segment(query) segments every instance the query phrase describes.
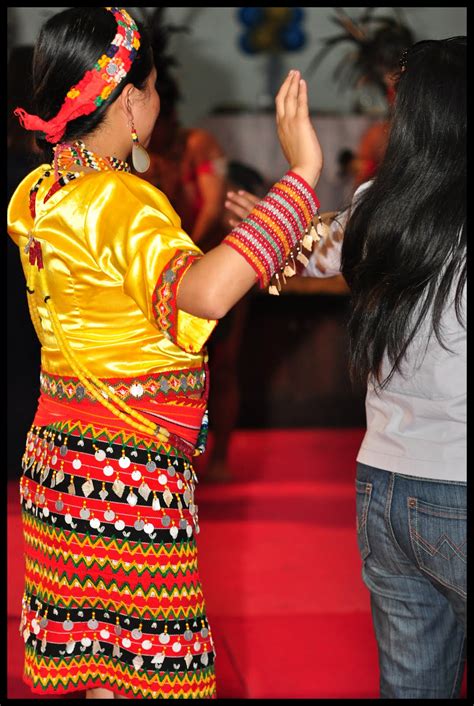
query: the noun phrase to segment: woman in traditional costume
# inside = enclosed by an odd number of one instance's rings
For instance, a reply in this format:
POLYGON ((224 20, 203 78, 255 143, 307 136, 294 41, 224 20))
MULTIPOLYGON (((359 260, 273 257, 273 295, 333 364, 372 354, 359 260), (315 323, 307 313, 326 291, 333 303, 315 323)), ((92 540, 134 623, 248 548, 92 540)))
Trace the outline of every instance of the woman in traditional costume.
POLYGON ((43 28, 35 52, 33 72, 37 116, 16 109, 24 128, 35 131, 42 147, 54 148, 51 164, 44 164, 26 177, 11 198, 7 230, 19 248, 32 320, 41 344, 41 392, 37 412, 27 438, 20 486, 25 547, 26 576, 20 630, 26 646, 24 678, 36 694, 63 694, 86 688, 88 697, 215 698, 214 647, 199 576, 195 535, 199 530, 192 457, 204 449, 208 384, 205 344, 217 321, 257 282, 274 293, 311 246, 318 203, 313 190, 322 168, 322 152, 309 119, 306 85, 297 72, 290 72, 276 99, 279 137, 291 169, 220 245, 204 255, 180 226, 180 220, 163 193, 131 172, 126 160, 131 152, 134 171, 145 171, 149 163, 146 148, 159 110, 156 74, 147 38, 124 9, 73 7, 52 17, 43 28))

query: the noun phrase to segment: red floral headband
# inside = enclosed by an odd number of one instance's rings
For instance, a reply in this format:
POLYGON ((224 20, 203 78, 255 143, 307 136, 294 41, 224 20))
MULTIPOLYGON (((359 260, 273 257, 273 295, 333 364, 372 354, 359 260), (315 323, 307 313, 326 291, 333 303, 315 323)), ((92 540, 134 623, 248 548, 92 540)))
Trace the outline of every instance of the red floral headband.
POLYGON ((140 35, 135 22, 125 10, 107 6, 106 10, 111 11, 117 22, 117 33, 110 46, 97 62, 92 70, 87 71, 81 81, 70 89, 61 108, 55 117, 46 122, 37 116, 29 114, 21 108, 16 108, 14 112, 25 129, 44 132, 46 141, 53 143, 58 143, 64 134, 68 122, 81 116, 90 114, 104 102, 129 71, 140 46, 140 35))

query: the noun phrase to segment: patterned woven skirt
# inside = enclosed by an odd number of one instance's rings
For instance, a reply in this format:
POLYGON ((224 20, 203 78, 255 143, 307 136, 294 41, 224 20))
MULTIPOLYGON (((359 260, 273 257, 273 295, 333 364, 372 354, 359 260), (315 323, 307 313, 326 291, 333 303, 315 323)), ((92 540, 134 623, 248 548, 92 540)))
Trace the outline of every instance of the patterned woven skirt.
POLYGON ((26 577, 20 629, 26 649, 24 680, 38 694, 58 694, 102 686, 129 698, 215 698, 214 648, 199 578, 195 535, 199 530, 194 494, 196 478, 188 456, 174 448, 115 430, 69 423, 32 428, 28 434, 20 486, 25 544, 26 577))

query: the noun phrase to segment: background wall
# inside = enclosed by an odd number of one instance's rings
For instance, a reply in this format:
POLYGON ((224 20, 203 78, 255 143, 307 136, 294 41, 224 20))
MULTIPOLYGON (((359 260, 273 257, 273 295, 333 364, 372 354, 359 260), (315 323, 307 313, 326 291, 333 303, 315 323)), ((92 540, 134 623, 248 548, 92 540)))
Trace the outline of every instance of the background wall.
MULTIPOLYGON (((173 24, 187 24, 191 30, 190 34, 173 37, 169 48, 181 62, 177 75, 180 81, 184 98, 181 108, 181 118, 186 125, 197 122, 218 106, 237 107, 255 110, 265 102, 267 89, 266 58, 262 56, 252 57, 244 54, 238 47, 238 38, 243 28, 237 17, 238 8, 194 8, 175 7, 166 9, 166 19, 173 24)), ((467 7, 409 7, 396 9, 402 11, 417 40, 443 38, 467 33, 467 7)), ((314 110, 351 112, 357 97, 355 92, 341 91, 333 79, 333 70, 350 47, 346 44, 335 49, 329 54, 315 74, 309 76, 311 105, 314 110)), ((284 71, 294 67, 305 73, 313 57, 320 49, 323 39, 339 33, 339 28, 331 20, 335 13, 332 7, 305 7, 304 27, 307 34, 307 43, 301 51, 285 54, 281 63, 284 71)), ((50 16, 66 8, 31 8, 8 7, 8 40, 10 45, 34 43, 41 24, 50 16)), ((366 8, 349 7, 346 11, 356 20, 366 8)), ((394 16, 394 8, 376 8, 376 14, 394 16)), ((139 18, 140 8, 128 8, 139 18)))

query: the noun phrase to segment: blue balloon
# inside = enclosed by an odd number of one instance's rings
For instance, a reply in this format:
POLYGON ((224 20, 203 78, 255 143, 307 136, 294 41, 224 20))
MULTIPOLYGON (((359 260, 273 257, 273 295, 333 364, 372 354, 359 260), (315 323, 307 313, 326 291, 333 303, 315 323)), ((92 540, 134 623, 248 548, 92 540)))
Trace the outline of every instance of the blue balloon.
POLYGON ((305 35, 299 26, 291 25, 282 32, 281 37, 281 41, 284 48, 288 51, 295 51, 302 48, 304 46, 306 39, 305 35))
POLYGON ((257 53, 259 51, 255 47, 253 43, 252 38, 248 33, 243 33, 239 38, 239 45, 241 49, 244 53, 252 55, 257 53))
POLYGON ((302 21, 304 17, 304 12, 302 8, 298 7, 294 7, 293 9, 292 7, 292 13, 291 20, 292 24, 296 24, 302 21))
POLYGON ((258 24, 263 20, 264 15, 263 8, 253 7, 244 7, 239 9, 238 13, 239 19, 243 24, 249 27, 253 27, 258 24))

